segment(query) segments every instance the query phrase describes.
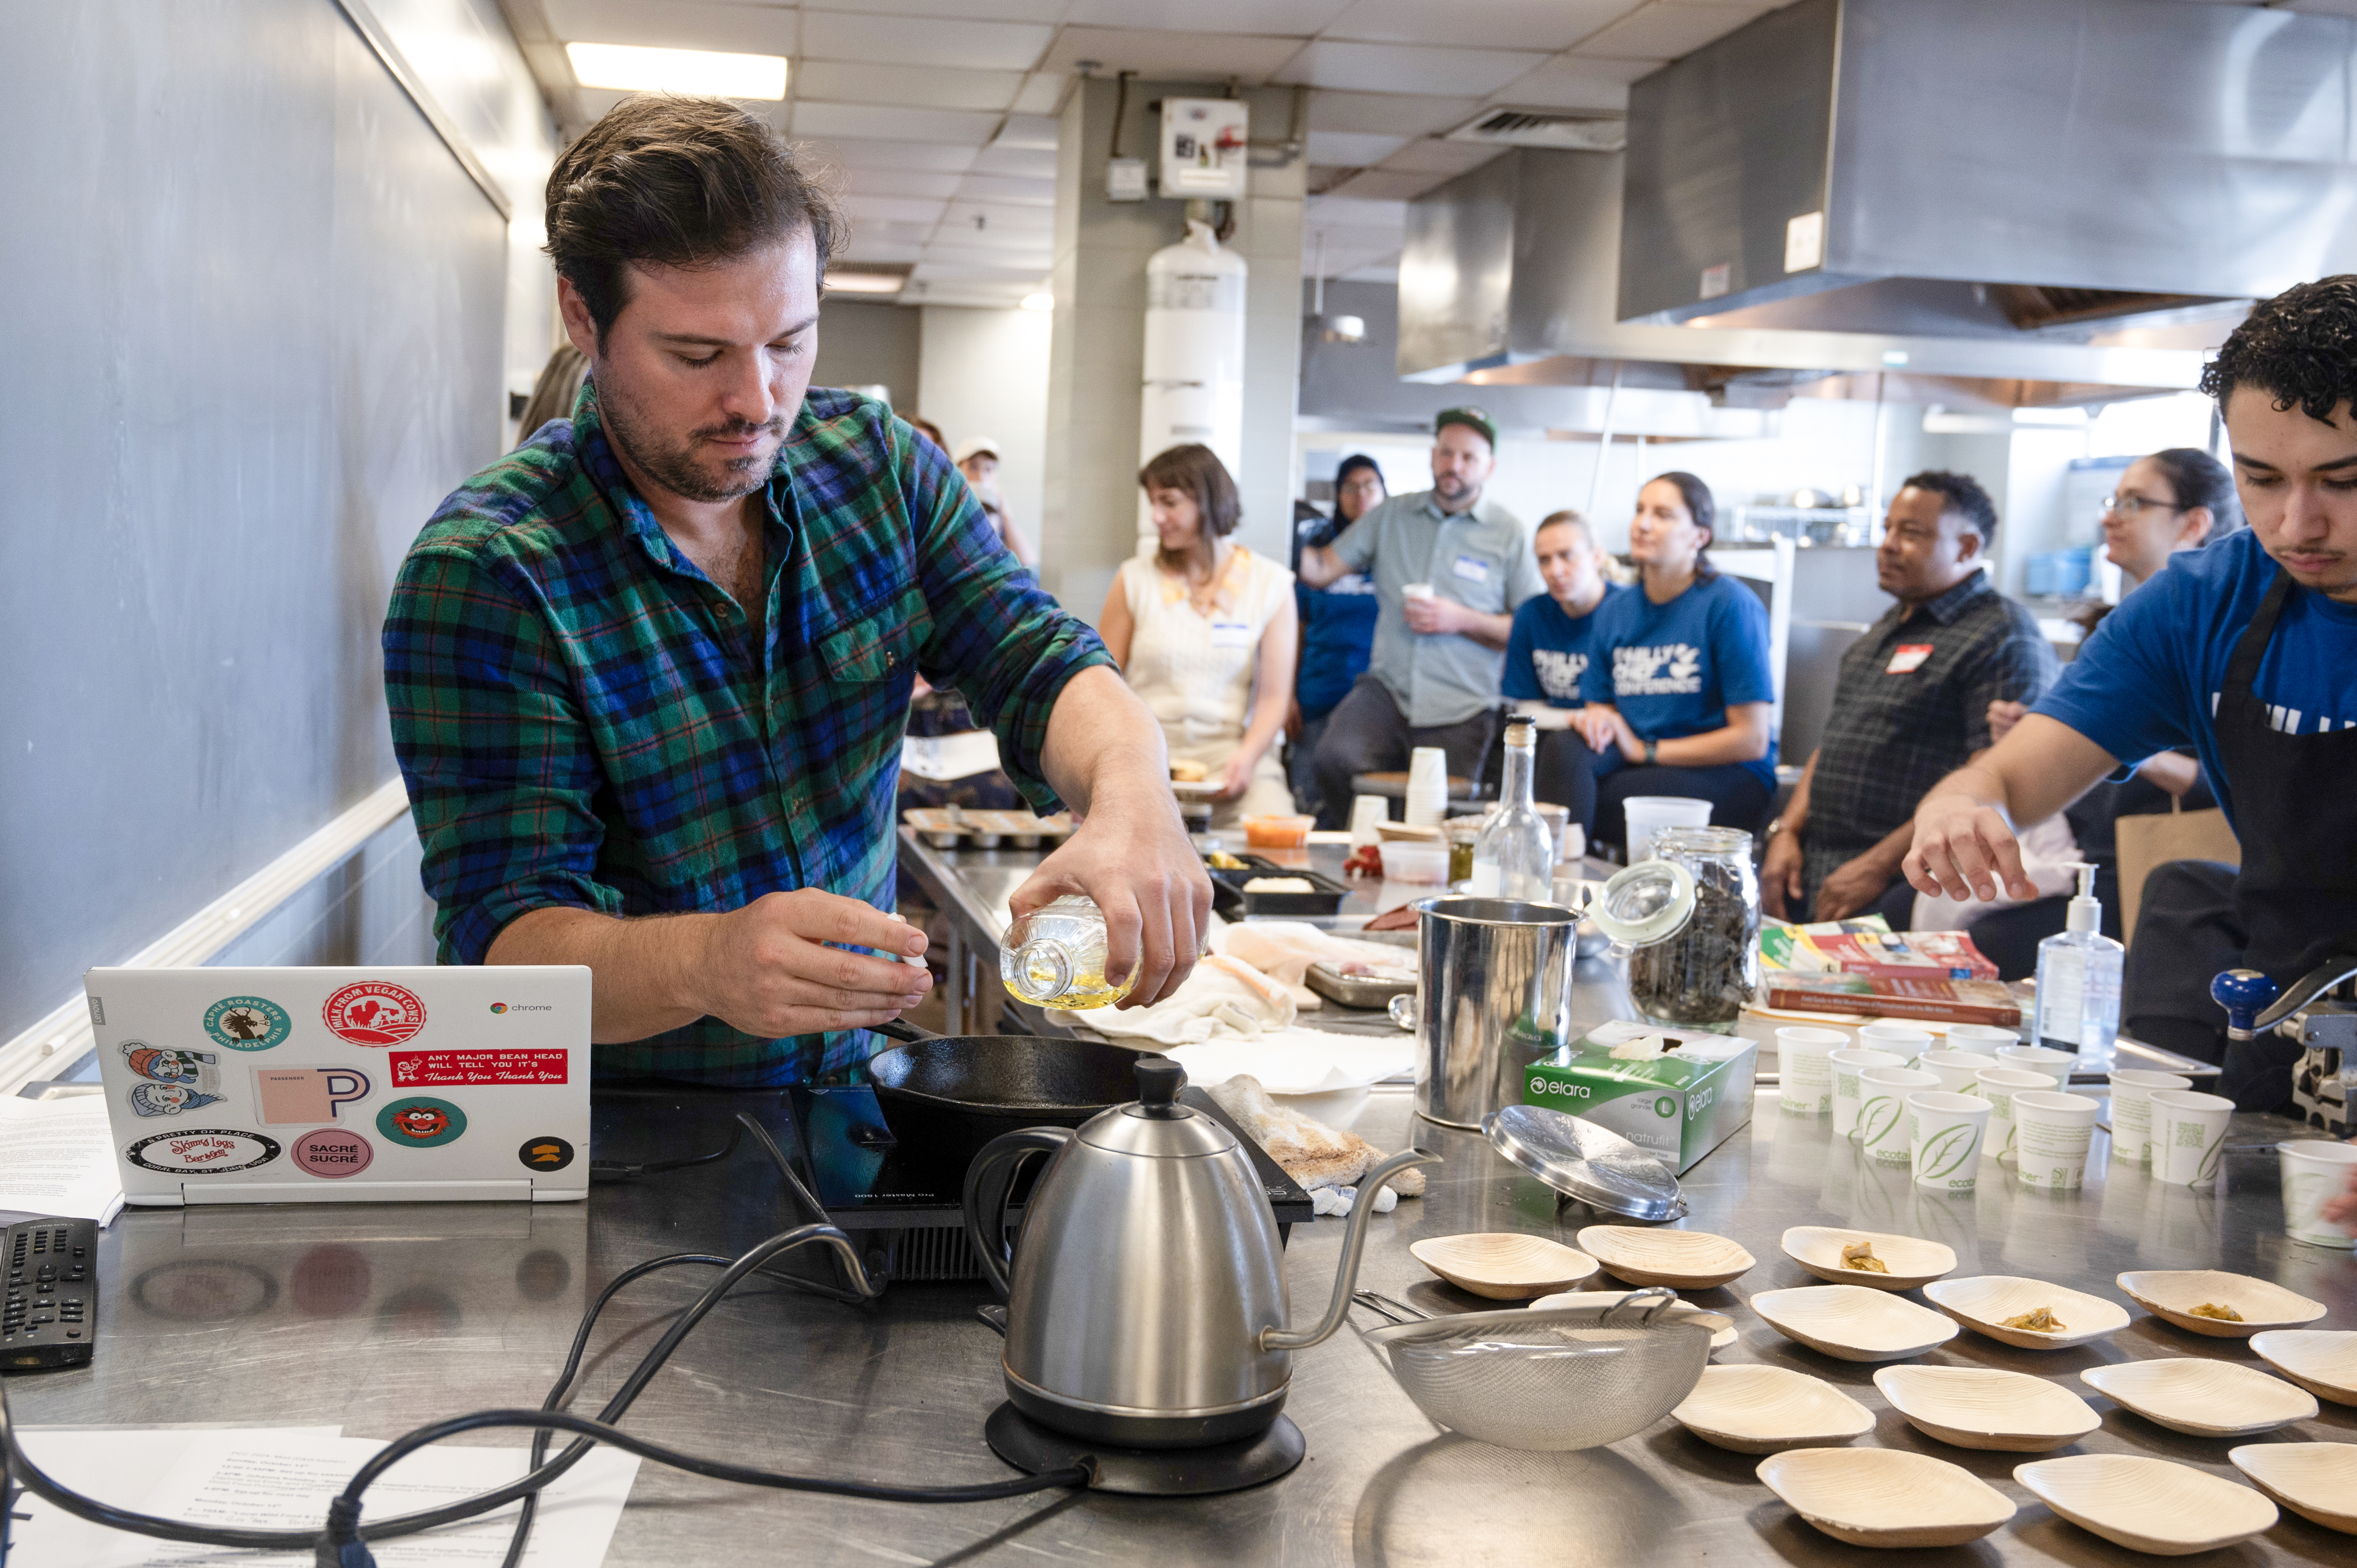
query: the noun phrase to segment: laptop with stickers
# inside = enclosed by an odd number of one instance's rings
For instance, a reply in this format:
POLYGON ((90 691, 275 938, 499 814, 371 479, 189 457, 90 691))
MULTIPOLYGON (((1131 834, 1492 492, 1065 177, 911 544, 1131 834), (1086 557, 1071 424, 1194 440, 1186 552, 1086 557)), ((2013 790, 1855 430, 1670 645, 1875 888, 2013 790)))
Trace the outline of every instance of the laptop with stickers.
POLYGON ((125 1202, 144 1206, 268 1202, 582 1200, 588 1192, 590 970, 580 966, 500 967, 91 969, 84 977, 125 1202))

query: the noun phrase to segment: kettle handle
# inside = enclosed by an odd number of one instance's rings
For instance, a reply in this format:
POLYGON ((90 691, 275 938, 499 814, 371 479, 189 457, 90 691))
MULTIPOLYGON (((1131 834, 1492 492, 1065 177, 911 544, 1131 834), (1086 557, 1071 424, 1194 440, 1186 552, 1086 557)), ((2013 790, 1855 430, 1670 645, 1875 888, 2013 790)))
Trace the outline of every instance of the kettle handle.
POLYGON ((1022 1160, 1032 1153, 1057 1154, 1071 1144, 1076 1134, 1069 1128, 1041 1126, 1004 1133, 984 1147, 968 1169, 962 1194, 967 1238, 996 1293, 1004 1300, 1009 1294, 1013 1249, 1005 1240, 1006 1204, 1022 1160))

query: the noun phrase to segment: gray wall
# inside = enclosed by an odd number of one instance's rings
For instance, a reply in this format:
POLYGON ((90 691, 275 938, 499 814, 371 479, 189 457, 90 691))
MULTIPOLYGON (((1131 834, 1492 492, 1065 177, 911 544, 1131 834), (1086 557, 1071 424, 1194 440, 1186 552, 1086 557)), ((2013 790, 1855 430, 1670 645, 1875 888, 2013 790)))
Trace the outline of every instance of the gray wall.
MULTIPOLYGON (((393 776, 377 642, 391 575, 440 497, 499 451, 506 225, 329 0, 79 0, 74 5, 13 5, 0 66, 0 1040, 74 994, 81 969, 135 951, 393 776)), ((324 952, 289 932, 277 951, 324 952)), ((374 859, 336 875, 371 880, 374 859)))
POLYGON ((888 386, 896 411, 914 412, 919 394, 922 313, 919 308, 837 297, 823 302, 813 384, 832 387, 881 384, 888 386))

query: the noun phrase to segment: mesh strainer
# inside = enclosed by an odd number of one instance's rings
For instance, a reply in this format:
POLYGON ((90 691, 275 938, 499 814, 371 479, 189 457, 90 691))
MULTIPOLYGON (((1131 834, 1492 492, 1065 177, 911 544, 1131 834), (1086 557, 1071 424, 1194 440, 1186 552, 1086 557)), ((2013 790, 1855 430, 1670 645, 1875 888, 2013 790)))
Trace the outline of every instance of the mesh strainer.
POLYGON ((1592 1447, 1633 1435, 1663 1417, 1693 1391, 1708 1361, 1713 1331, 1668 1290, 1655 1287, 1607 1305, 1472 1313, 1432 1318, 1373 1292, 1358 1292, 1354 1299, 1394 1319, 1394 1326, 1367 1331, 1362 1337, 1385 1359, 1394 1377, 1429 1419, 1469 1438, 1523 1451, 1566 1451, 1592 1447))

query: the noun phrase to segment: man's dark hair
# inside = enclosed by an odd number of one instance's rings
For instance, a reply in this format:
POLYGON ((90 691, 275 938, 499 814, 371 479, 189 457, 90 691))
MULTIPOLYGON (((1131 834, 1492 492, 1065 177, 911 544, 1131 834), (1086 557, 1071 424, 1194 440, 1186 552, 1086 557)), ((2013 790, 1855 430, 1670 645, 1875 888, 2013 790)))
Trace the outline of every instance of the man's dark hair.
POLYGON ((726 100, 642 93, 616 105, 558 157, 546 184, 546 247, 557 273, 580 291, 601 342, 628 301, 627 264, 643 263, 689 268, 723 263, 759 247, 806 231, 812 236, 822 281, 827 261, 845 232, 845 222, 833 191, 802 165, 771 127, 726 100))
POLYGON ((2270 394, 2278 412, 2298 408, 2313 419, 2329 423, 2336 407, 2357 397, 2357 274, 2339 274, 2297 285, 2256 306, 2233 331, 2201 377, 2198 389, 2223 404, 2235 389, 2246 386, 2270 394))
POLYGON ((2197 448, 2169 448, 2149 455, 2170 486, 2172 503, 2181 509, 2208 508, 2212 518, 2202 542, 2208 543, 2235 531, 2244 522, 2237 491, 2231 472, 2209 454, 2197 448))
POLYGON ((1964 521, 1982 540, 1984 552, 1993 541, 1999 522, 1995 503, 1983 486, 1969 475, 1945 470, 1928 470, 1909 477, 1900 487, 1921 489, 1939 495, 1943 499, 1943 515, 1954 515, 1964 521))

